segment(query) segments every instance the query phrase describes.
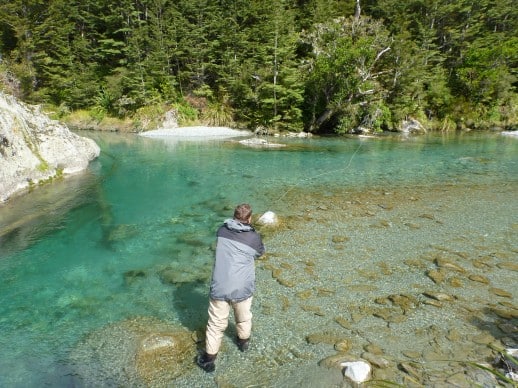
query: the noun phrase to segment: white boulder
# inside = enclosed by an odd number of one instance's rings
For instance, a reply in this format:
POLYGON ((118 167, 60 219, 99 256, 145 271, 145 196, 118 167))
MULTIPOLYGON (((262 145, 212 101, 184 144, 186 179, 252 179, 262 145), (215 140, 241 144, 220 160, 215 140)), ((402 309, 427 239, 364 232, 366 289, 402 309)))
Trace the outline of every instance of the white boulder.
POLYGON ((274 225, 278 224, 279 220, 277 214, 272 211, 267 211, 258 219, 257 223, 261 225, 274 225))
POLYGON ((362 383, 370 378, 371 370, 371 366, 367 362, 361 361, 355 361, 351 362, 344 362, 340 364, 344 368, 344 376, 348 377, 352 381, 356 383, 362 383))

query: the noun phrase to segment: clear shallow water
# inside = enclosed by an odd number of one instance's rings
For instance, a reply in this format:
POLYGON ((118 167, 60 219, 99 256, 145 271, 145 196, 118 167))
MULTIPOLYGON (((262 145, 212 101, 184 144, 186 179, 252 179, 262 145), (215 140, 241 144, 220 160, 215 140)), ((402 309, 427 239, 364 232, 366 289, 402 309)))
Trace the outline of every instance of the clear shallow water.
MULTIPOLYGON (((132 316, 151 316, 197 330, 206 324, 207 282, 210 273, 215 229, 239 201, 251 202, 257 214, 273 209, 288 227, 274 233, 265 231, 265 242, 270 253, 258 266, 258 291, 255 303, 254 347, 246 358, 228 346, 218 359, 217 384, 282 386, 309 385, 308 376, 318 376, 324 387, 335 383, 336 375, 315 367, 319 360, 334 353, 332 344, 308 344, 304 337, 316 331, 341 329, 334 320, 338 315, 347 319, 352 326, 342 334, 357 344, 351 352, 359 356, 365 343, 378 343, 393 360, 418 342, 413 336, 443 322, 446 335, 453 327, 462 334, 486 329, 498 318, 464 314, 458 317, 448 308, 422 308, 403 323, 388 323, 363 311, 377 298, 397 293, 416 295, 435 287, 425 275, 439 254, 461 258, 463 266, 476 273, 473 260, 490 257, 487 268, 479 270, 497 287, 513 294, 518 283, 516 272, 500 270, 497 263, 518 261, 518 139, 487 133, 449 134, 443 136, 284 140, 289 146, 279 149, 250 149, 229 141, 179 142, 111 134, 86 133, 99 143, 103 152, 87 173, 41 188, 0 208, 0 331, 0 386, 82 385, 68 356, 81 337, 106 325, 132 316), (163 282, 160 273, 170 267, 178 273, 176 286, 163 282), (308 373, 299 381, 301 364, 308 373), (128 276, 129 271, 141 271, 142 276, 128 276)), ((454 290, 464 310, 474 309, 481 314, 499 301, 485 286, 473 288, 464 275, 463 286, 454 290)), ((172 384, 178 386, 212 386, 215 380, 195 368, 172 384)), ((421 353, 426 354, 429 334, 423 335, 421 353)), ((453 292, 450 287, 441 284, 440 291, 453 292)), ((98 385, 114 385, 107 381, 97 381, 98 385)))

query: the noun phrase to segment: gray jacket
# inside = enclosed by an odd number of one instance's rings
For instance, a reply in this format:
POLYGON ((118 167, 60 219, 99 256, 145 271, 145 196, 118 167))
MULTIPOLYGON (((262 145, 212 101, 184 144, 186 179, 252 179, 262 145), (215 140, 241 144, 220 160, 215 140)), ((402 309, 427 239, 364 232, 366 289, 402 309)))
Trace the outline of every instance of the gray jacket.
POLYGON ((242 301, 252 296, 255 290, 255 269, 254 260, 264 253, 265 249, 260 236, 251 225, 240 222, 234 219, 227 219, 217 232, 217 243, 210 290, 210 298, 215 300, 238 301, 242 301))

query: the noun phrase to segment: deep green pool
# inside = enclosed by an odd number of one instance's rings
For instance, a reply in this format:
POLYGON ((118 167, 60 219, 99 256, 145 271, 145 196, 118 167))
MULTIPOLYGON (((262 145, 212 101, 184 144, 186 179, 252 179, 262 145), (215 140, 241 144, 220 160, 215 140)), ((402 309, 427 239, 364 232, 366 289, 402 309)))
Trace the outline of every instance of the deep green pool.
MULTIPOLYGON (((323 346, 312 347, 303 340, 306 333, 331 324, 335 315, 330 310, 349 303, 340 293, 351 285, 376 285, 378 292, 390 293, 391 275, 407 291, 425 278, 422 271, 400 279, 404 260, 430 254, 431 247, 443 244, 450 250, 472 252, 476 247, 501 247, 506 262, 518 262, 518 139, 495 133, 436 134, 411 137, 280 139, 274 141, 287 144, 285 148, 253 149, 228 140, 176 141, 115 134, 82 133, 95 139, 102 149, 100 158, 92 163, 86 173, 39 188, 0 207, 0 387, 81 386, 81 381, 68 357, 81 337, 106 325, 133 316, 151 316, 195 330, 205 325, 207 280, 210 274, 215 229, 239 201, 251 202, 257 215, 270 209, 282 217, 296 217, 289 230, 265 236, 266 249, 276 254, 271 265, 280 266, 282 260, 298 263, 314 259, 322 276, 304 278, 305 286, 287 288, 272 278, 267 266, 258 268, 258 293, 255 304, 256 333, 255 352, 274 358, 278 348, 300 349, 308 357, 259 366, 263 372, 258 382, 244 357, 229 350, 221 358, 219 371, 228 382, 241 386, 240 375, 246 384, 285 385, 286 373, 302 362, 314 365, 334 349, 323 346), (346 193, 358 200, 363 193, 397 194, 397 204, 391 203, 392 214, 377 213, 385 205, 375 198, 371 216, 365 208, 356 211, 346 193), (310 301, 329 313, 303 318, 305 302, 296 302, 302 290, 332 289, 338 300, 327 297, 310 301), (370 264, 357 268, 358 256, 396 269, 381 280, 365 276, 370 264), (442 228, 411 236, 402 225, 420 223, 422 233, 426 219, 441 218, 442 228), (181 274, 180 288, 163 282, 159 272, 169 265, 181 274), (405 202, 413 203, 414 196, 429 199, 412 215, 405 212, 405 202), (338 249, 328 241, 330 236, 345 234, 352 241, 338 249), (307 245, 293 240, 299 226, 307 245), (481 209, 487 209, 486 224, 480 225, 481 209), (322 224, 318 213, 328 211, 327 223, 322 224), (282 310, 275 298, 282 298, 287 303, 282 310), (447 241, 456 232, 460 239, 447 241), (341 256, 349 256, 342 262, 336 262, 341 256), (386 250, 375 249, 386 244, 386 250)), ((195 368, 171 386, 210 386, 214 381, 195 368)), ((517 275, 511 271, 503 284, 494 285, 516 294, 517 275)), ((113 381, 98 381, 98 386, 115 386, 113 381)), ((369 196, 363 198, 363 205, 369 206, 369 196)), ((370 321, 362 328, 374 327, 370 321)), ((458 330, 466 329, 464 321, 458 330)))

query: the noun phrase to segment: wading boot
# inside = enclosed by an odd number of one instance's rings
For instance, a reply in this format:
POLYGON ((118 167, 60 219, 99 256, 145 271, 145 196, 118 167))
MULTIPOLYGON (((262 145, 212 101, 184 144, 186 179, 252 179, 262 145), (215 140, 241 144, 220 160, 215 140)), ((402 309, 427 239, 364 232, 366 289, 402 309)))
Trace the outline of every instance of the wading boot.
POLYGON ((202 355, 198 356, 197 361, 197 365, 205 371, 208 372, 213 372, 215 369, 215 361, 217 354, 213 355, 211 355, 205 352, 204 351, 202 355))
POLYGON ((246 339, 243 339, 237 338, 237 343, 238 349, 242 352, 244 352, 248 350, 249 348, 249 344, 250 338, 246 339))

